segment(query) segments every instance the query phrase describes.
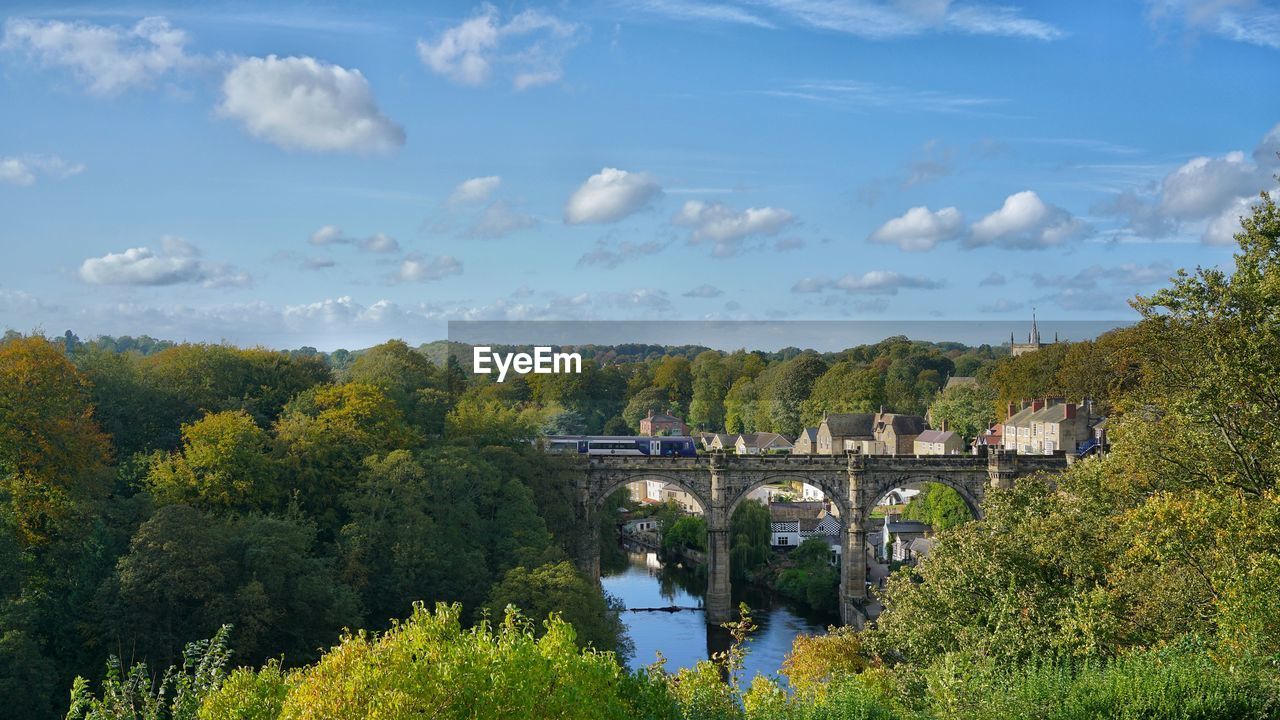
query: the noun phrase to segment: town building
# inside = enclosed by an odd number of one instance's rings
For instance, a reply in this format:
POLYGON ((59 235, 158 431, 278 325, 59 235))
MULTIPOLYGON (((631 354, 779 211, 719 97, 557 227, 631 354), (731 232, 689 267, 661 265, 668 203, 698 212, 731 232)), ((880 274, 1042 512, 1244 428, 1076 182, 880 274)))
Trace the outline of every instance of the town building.
POLYGON ((932 534, 932 528, 926 523, 916 521, 902 520, 898 514, 892 513, 885 516, 880 537, 881 561, 886 562, 910 562, 913 558, 910 548, 912 541, 926 537, 932 534))
POLYGON ((640 420, 639 426, 640 436, 683 436, 688 434, 689 428, 680 418, 670 414, 650 410, 647 416, 640 420))
POLYGON ((801 521, 805 521, 810 531, 818 526, 821 520, 828 516, 824 503, 820 502, 775 502, 769 504, 771 545, 776 548, 794 547, 802 543, 801 530, 801 521))
POLYGON ((736 435, 721 433, 716 433, 707 448, 712 451, 730 451, 735 449, 736 441, 736 435))
POLYGON ((817 438, 818 427, 809 427, 802 430, 799 436, 793 444, 792 454, 816 454, 817 438))
POLYGON ((949 455, 962 453, 965 445, 964 441, 956 432, 944 430, 925 430, 918 435, 914 442, 914 455, 949 455))
POLYGON ((883 451, 876 454, 905 455, 914 454, 915 450, 914 443, 917 437, 927 429, 927 422, 923 416, 886 413, 882 411, 876 414, 873 432, 874 439, 884 445, 883 451))
POLYGON ((825 455, 842 454, 848 449, 853 449, 856 444, 865 441, 875 441, 874 431, 876 416, 871 413, 835 413, 825 416, 816 433, 816 453, 825 455))
POLYGON ((736 453, 740 455, 749 455, 787 453, 793 449, 793 443, 781 434, 770 432, 759 432, 757 433, 746 433, 738 435, 734 444, 736 453))
POLYGON ((1019 410, 1012 402, 1008 409, 1009 416, 1003 423, 1002 448, 1024 454, 1036 454, 1051 455, 1057 452, 1076 453, 1079 447, 1093 437, 1093 425, 1097 418, 1091 418, 1088 409, 1088 403, 1080 404, 1069 402, 1060 397, 1047 397, 1024 402, 1019 410))
POLYGON ((1011 355, 1014 357, 1037 351, 1042 348, 1052 344, 1056 344, 1058 340, 1056 332, 1053 343, 1042 343, 1036 321, 1035 314, 1033 308, 1031 329, 1028 335, 1028 339, 1026 343, 1019 343, 1015 342, 1013 332, 1010 336, 1010 347, 1011 355))

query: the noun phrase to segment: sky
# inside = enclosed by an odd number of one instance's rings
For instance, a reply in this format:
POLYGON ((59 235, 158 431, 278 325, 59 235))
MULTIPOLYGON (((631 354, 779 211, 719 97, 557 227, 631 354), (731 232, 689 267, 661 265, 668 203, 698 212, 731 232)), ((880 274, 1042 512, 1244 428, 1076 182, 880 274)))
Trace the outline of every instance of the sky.
POLYGON ((450 320, 1001 321, 1024 332, 1032 311, 1046 321, 1132 321, 1127 298, 1159 288, 1179 268, 1230 266, 1239 218, 1280 171, 1280 3, 1273 0, 996 1, 900 0, 603 0, 599 2, 490 3, 0 3, 0 327, 87 336, 127 334, 277 347, 357 348, 398 336, 414 343, 443 338, 450 320))

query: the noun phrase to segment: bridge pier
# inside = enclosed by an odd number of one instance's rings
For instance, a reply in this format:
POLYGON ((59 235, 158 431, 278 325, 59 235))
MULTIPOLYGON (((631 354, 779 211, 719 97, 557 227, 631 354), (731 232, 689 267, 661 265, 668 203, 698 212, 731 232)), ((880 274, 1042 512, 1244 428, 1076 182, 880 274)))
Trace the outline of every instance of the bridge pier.
POLYGON ((709 504, 704 510, 707 526, 707 565, 708 585, 705 598, 706 620, 708 624, 717 626, 732 620, 732 600, 729 543, 730 539, 728 507, 725 489, 726 474, 719 461, 720 456, 713 456, 710 465, 710 491, 709 504))
POLYGON ((600 531, 599 512, 594 502, 589 498, 584 498, 579 503, 579 508, 576 514, 582 524, 580 531, 575 557, 575 563, 584 576, 598 582, 600 578, 600 531))

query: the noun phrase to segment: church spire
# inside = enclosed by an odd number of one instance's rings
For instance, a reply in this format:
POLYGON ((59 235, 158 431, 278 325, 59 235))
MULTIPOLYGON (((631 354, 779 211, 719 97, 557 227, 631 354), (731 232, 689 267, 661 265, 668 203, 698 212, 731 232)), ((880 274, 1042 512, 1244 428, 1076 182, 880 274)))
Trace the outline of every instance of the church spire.
POLYGON ((1031 343, 1035 345, 1040 345, 1040 337, 1037 326, 1035 313, 1035 309, 1033 306, 1033 316, 1031 338, 1031 343))

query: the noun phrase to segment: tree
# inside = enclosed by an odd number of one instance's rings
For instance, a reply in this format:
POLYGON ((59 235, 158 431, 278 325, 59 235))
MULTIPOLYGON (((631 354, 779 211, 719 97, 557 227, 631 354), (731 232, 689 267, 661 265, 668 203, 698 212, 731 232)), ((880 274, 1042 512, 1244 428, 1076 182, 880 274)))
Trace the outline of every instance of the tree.
POLYGON ((393 340, 371 348, 359 354, 345 373, 347 381, 376 387, 398 406, 407 420, 425 433, 436 434, 443 431, 445 414, 448 408, 447 385, 442 373, 425 355, 411 348, 403 340, 393 340), (444 393, 445 398, 438 397, 437 393, 444 393))
POLYGON ((718 430, 724 427, 725 417, 724 397, 728 390, 728 372, 722 360, 721 354, 715 351, 707 351, 699 354, 694 360, 691 369, 693 377, 692 384, 692 397, 689 409, 689 422, 692 426, 707 430, 718 430))
POLYGON ((40 336, 7 340, 0 345, 0 501, 7 503, 23 544, 43 544, 106 491, 108 477, 104 470, 110 454, 109 443, 94 421, 88 383, 58 348, 40 336))
POLYGON ((772 389, 772 427, 774 431, 793 438, 797 437, 803 427, 801 423, 802 405, 809 396, 815 382, 820 377, 829 369, 826 364, 816 353, 806 352, 787 362, 782 368, 772 389))
POLYGON ((667 412, 671 407, 672 403, 669 389, 664 387, 647 387, 634 394, 621 415, 633 432, 638 432, 640 420, 644 418, 651 412, 667 412))
POLYGON ((901 515, 904 519, 920 521, 928 524, 936 532, 941 532, 968 522, 973 519, 972 511, 958 492, 947 486, 936 483, 927 483, 919 494, 911 498, 901 515))
POLYGON ((801 420, 805 427, 816 427, 828 413, 864 413, 875 412, 884 404, 883 381, 882 375, 873 368, 862 366, 851 361, 842 361, 834 364, 814 382, 812 391, 802 406, 801 420))
POLYGON ((972 441, 996 422, 995 407, 995 393, 983 386, 962 383, 939 394, 929 407, 928 414, 932 426, 939 427, 955 432, 967 443, 972 441))
POLYGON ((277 464, 273 458, 271 439, 245 411, 226 411, 207 415, 197 422, 182 426, 182 451, 155 457, 146 480, 147 487, 163 503, 191 504, 203 509, 226 510, 268 509, 282 501, 277 464))
POLYGON ((584 579, 568 561, 547 564, 530 569, 523 566, 512 567, 492 590, 483 613, 491 618, 504 616, 508 606, 521 609, 531 619, 542 621, 555 614, 573 626, 578 646, 610 651, 618 650, 625 632, 616 610, 610 607, 598 585, 584 579))
POLYGON ((746 579, 763 567, 767 563, 771 553, 770 516, 768 509, 758 501, 748 500, 738 504, 730 520, 730 538, 731 572, 736 579, 746 579))

